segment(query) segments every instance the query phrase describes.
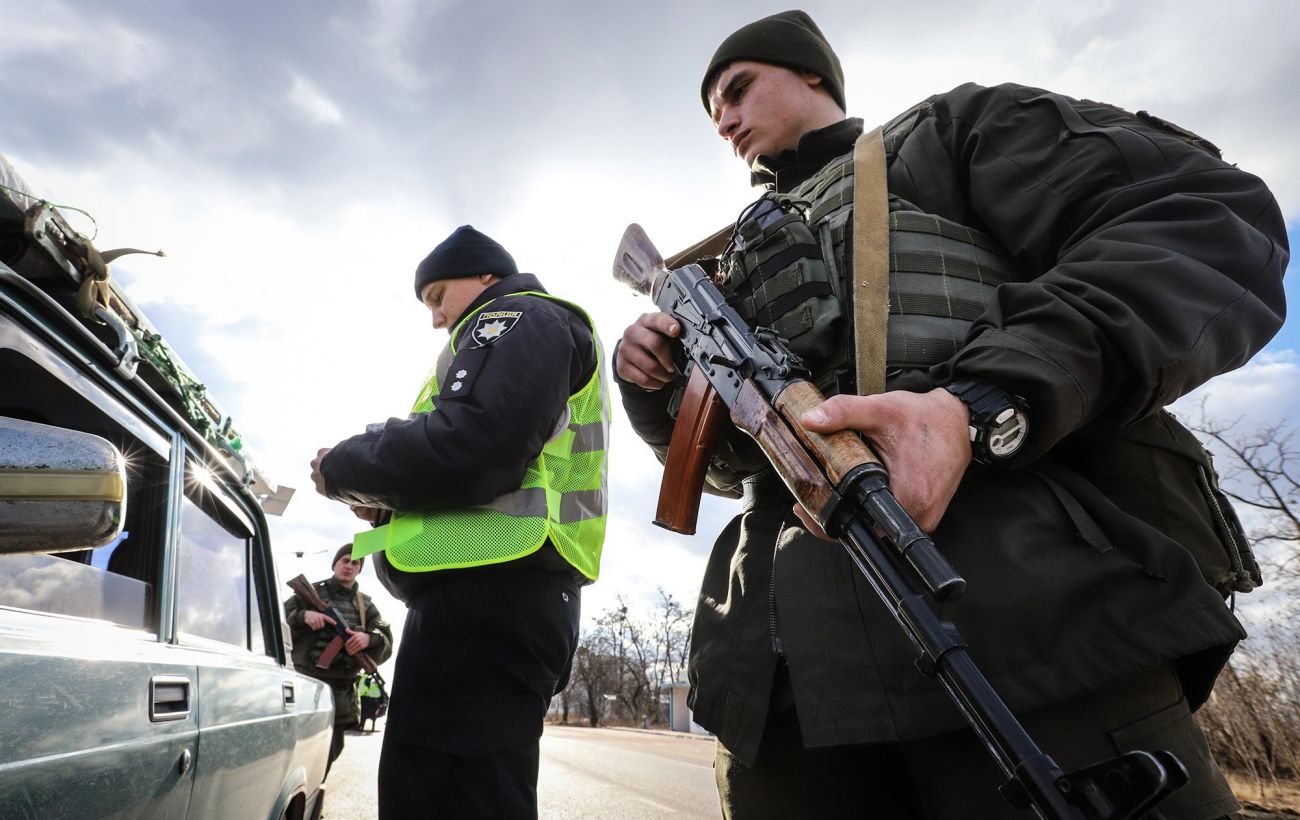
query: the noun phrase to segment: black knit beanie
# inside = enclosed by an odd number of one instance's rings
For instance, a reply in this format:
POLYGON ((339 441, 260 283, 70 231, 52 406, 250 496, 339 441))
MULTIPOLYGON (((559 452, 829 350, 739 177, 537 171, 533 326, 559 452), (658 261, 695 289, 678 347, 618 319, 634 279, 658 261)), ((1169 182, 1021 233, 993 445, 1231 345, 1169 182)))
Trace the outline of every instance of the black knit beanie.
POLYGON ((493 274, 500 277, 505 277, 519 273, 515 261, 502 245, 469 225, 462 225, 436 247, 417 267, 415 279, 415 291, 418 300, 423 289, 428 283, 439 280, 470 277, 482 274, 493 274))
MULTIPOLYGON (((331 565, 331 569, 338 563, 339 559, 346 556, 350 558, 353 548, 353 543, 348 543, 339 548, 335 554, 331 565)), ((364 557, 356 559, 364 565, 364 557)))
POLYGON ((839 59, 818 27, 808 14, 800 10, 791 10, 766 17, 744 26, 725 39, 710 60, 701 85, 701 96, 705 109, 709 113, 709 90, 718 73, 727 65, 738 60, 750 60, 813 72, 822 77, 824 86, 841 108, 846 108, 844 93, 844 75, 839 59))

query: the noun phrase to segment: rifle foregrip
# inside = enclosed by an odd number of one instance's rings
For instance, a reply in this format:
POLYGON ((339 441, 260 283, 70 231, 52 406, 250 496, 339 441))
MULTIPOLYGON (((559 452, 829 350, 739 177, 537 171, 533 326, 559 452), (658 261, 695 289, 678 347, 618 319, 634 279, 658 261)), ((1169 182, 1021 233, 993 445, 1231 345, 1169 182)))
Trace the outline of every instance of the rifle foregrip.
POLYGON ((807 381, 799 381, 791 384, 778 395, 774 404, 804 446, 817 455, 832 482, 838 487, 846 475, 855 468, 866 463, 880 464, 879 459, 861 437, 851 431, 841 431, 826 435, 813 432, 804 427, 800 420, 802 414, 825 401, 825 397, 815 385, 807 381))
POLYGON ((677 417, 670 443, 654 523, 677 533, 694 535, 703 485, 713 451, 718 443, 726 413, 725 406, 701 369, 697 367, 692 371, 677 417))
POLYGON ((745 382, 731 410, 731 417, 736 426, 753 437, 797 500, 808 510, 819 517, 832 499, 832 490, 821 470, 791 428, 751 382, 745 382))

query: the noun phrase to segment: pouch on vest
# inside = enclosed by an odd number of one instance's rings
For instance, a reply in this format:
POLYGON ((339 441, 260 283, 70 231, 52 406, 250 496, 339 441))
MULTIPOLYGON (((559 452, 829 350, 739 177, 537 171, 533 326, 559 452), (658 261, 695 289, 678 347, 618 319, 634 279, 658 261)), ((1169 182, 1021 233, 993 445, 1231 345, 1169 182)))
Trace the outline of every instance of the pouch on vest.
POLYGON ((835 340, 835 327, 843 312, 832 278, 823 260, 821 245, 808 226, 804 212, 806 203, 769 191, 745 210, 737 221, 732 240, 719 263, 719 287, 727 300, 750 325, 771 327, 789 342, 792 350, 813 368, 832 351, 835 340))
POLYGON ((1100 490, 1123 510, 1163 532, 1192 553, 1206 581, 1225 597, 1234 592, 1249 592, 1263 583, 1260 571, 1244 531, 1228 499, 1220 488, 1210 455, 1191 431, 1164 410, 1116 432, 1081 437, 1071 449, 1071 457, 1100 490))

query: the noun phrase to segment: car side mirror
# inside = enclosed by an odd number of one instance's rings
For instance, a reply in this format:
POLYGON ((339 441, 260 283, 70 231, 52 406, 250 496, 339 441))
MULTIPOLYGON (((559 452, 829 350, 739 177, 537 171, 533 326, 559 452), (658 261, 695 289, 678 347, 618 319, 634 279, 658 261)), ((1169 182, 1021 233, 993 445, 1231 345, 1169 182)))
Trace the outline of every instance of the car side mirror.
POLYGON ((93 548, 105 545, 120 536, 125 516, 126 494, 125 459, 111 442, 92 434, 0 416, 0 553, 48 553, 93 548))

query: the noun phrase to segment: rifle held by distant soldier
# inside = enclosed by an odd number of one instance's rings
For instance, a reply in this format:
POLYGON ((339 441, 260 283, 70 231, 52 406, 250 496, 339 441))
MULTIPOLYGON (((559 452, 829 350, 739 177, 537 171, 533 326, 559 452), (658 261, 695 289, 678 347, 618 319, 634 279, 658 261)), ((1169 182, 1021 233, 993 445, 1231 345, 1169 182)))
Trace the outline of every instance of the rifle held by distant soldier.
MULTIPOLYGON (((354 631, 336 607, 325 602, 304 575, 300 574, 286 584, 312 608, 326 616, 333 622, 332 627, 336 634, 323 651, 315 664, 317 668, 328 669, 337 655, 354 631)), ((378 676, 377 664, 366 652, 362 651, 353 656, 367 673, 378 676)), ((382 678, 378 678, 383 686, 382 678)))

